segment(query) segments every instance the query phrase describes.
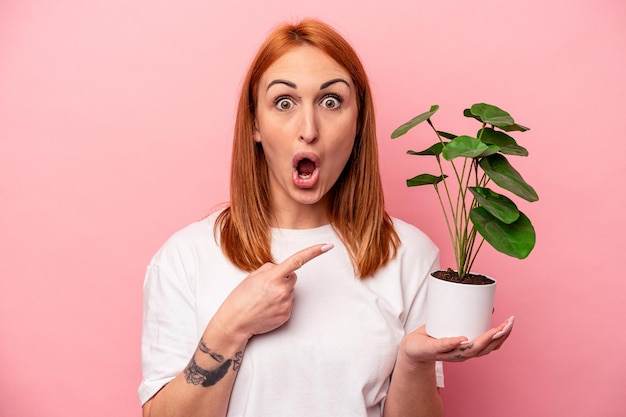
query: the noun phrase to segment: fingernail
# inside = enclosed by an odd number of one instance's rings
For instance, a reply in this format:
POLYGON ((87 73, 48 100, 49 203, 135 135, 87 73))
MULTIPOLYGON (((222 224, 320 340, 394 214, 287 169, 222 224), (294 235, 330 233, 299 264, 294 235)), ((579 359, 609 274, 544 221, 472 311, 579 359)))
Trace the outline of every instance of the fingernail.
POLYGON ((325 244, 325 245, 321 247, 321 252, 324 253, 330 250, 334 247, 334 244, 325 244))
POLYGON ((462 345, 466 345, 470 343, 470 341, 468 340, 464 340, 466 341, 463 341, 459 344, 462 345))
POLYGON ((502 331, 505 332, 509 331, 512 327, 514 322, 514 317, 510 318, 508 322, 505 326, 502 331))
POLYGON ((492 340, 496 340, 498 339, 508 332, 509 332, 513 325, 515 319, 512 315, 508 320, 508 322, 502 330, 496 333, 492 336, 492 340))
POLYGON ((492 340, 496 340, 503 336, 505 334, 505 330, 503 330, 496 333, 492 336, 492 340))

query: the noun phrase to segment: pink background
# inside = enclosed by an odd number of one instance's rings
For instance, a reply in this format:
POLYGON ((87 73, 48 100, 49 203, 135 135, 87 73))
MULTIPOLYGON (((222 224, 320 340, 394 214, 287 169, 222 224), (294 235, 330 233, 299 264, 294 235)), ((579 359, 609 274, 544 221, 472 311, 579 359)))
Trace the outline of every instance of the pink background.
POLYGON ((421 227, 442 247, 444 264, 452 261, 441 215, 430 189, 405 189, 404 180, 422 170, 403 151, 421 146, 407 138, 391 141, 388 134, 400 123, 438 103, 440 127, 460 133, 465 124, 458 116, 471 103, 485 101, 501 106, 532 130, 518 138, 532 156, 513 162, 540 194, 539 203, 521 205, 539 231, 536 250, 523 262, 486 250, 476 268, 499 279, 495 320, 515 314, 518 321, 506 348, 487 358, 447 366, 447 416, 593 416, 614 417, 626 415, 623 390, 626 385, 626 284, 623 271, 625 183, 626 5, 622 0, 425 1, 368 2, 353 0, 223 2, 191 0, 67 0, 63 1, 1 0, 0 15, 0 416, 140 416, 136 390, 140 377, 139 350, 143 272, 151 256, 172 232, 199 218, 227 198, 228 167, 235 104, 241 80, 255 49, 276 23, 306 16, 322 17, 344 34, 360 53, 371 78, 376 100, 384 180, 389 212, 421 227))

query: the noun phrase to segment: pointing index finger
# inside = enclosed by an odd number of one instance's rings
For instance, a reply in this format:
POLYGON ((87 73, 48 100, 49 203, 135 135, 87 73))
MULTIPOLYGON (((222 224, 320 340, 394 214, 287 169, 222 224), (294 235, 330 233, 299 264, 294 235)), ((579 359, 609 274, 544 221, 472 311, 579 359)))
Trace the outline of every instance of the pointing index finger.
POLYGON ((319 244, 301 250, 290 256, 278 265, 277 266, 281 275, 287 275, 295 271, 311 260, 333 248, 334 244, 319 244))

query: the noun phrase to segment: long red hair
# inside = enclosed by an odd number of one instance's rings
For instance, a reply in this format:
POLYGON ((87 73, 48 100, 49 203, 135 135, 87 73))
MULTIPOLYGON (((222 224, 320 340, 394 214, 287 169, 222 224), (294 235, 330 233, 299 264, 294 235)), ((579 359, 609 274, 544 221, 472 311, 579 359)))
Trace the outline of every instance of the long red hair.
POLYGON ((342 173, 329 193, 328 215, 330 223, 348 249, 357 275, 362 278, 371 276, 395 256, 400 242, 385 208, 379 169, 373 103, 368 80, 360 59, 348 42, 331 27, 317 20, 307 19, 295 24, 287 24, 276 29, 261 46, 247 73, 240 96, 235 127, 231 169, 230 206, 220 213, 217 220, 216 237, 219 230, 219 239, 223 252, 238 267, 247 271, 255 270, 265 263, 273 261, 271 253, 270 201, 268 167, 261 146, 252 139, 256 108, 258 83, 262 75, 272 63, 294 47, 305 45, 317 47, 343 66, 351 76, 357 92, 358 113, 356 138, 351 155, 342 173))

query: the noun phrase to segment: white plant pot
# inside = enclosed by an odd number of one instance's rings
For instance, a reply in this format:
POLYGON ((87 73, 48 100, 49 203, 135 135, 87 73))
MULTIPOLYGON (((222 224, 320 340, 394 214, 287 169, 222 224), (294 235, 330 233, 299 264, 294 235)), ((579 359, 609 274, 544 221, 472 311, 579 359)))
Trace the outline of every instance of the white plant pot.
POLYGON ((426 333, 435 338, 464 336, 472 340, 486 331, 490 328, 495 294, 496 284, 494 279, 492 284, 478 285, 453 283, 429 276, 428 283, 426 333))

